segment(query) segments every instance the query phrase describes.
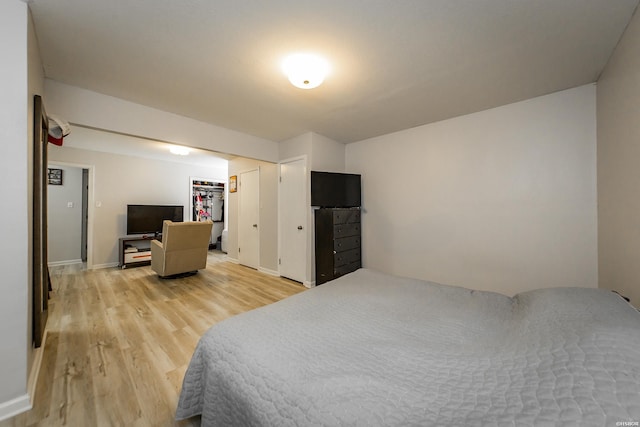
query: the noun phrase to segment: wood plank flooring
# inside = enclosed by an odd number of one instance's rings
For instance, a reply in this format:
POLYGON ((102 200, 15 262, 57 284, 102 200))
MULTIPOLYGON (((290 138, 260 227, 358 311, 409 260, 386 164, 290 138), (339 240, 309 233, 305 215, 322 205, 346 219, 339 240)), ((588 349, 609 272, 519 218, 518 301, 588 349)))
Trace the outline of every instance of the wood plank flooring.
POLYGON ((178 279, 160 279, 148 266, 122 270, 118 268, 86 271, 76 266, 56 267, 51 270, 53 287, 44 353, 32 410, 0 423, 0 427, 53 426, 198 426, 198 418, 179 422, 173 420, 184 373, 199 338, 210 326, 226 318, 279 300, 305 290, 299 283, 263 274, 252 269, 228 262, 219 254, 210 255, 207 268, 194 276, 178 279))

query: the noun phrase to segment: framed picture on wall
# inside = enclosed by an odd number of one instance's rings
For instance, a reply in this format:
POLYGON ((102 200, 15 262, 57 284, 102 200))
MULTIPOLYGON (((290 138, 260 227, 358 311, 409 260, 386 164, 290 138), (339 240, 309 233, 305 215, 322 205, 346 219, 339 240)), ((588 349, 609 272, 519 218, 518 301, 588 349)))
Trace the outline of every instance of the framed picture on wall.
POLYGON ((236 175, 229 177, 229 192, 231 193, 235 193, 237 190, 237 177, 236 175))
POLYGON ((48 184, 51 185, 62 185, 63 183, 63 171, 62 169, 58 169, 48 168, 48 184))

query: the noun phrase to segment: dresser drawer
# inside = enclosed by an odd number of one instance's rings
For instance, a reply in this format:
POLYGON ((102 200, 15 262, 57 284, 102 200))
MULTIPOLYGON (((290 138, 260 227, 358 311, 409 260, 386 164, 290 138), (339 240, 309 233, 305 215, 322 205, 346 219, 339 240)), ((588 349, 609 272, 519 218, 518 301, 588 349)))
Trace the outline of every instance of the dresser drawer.
POLYGON ((125 264, 130 263, 149 261, 151 260, 151 251, 138 251, 140 252, 125 253, 124 256, 124 260, 125 264))
POLYGON ((333 211, 333 224, 360 223, 360 209, 337 209, 333 211))
POLYGON ((361 267, 361 261, 359 260, 356 262, 351 263, 338 267, 334 267, 334 277, 336 278, 338 277, 349 273, 355 271, 361 267))
POLYGON ((315 230, 315 270, 316 286, 338 277, 356 270, 361 267, 361 238, 362 228, 360 223, 361 217, 361 209, 355 208, 321 208, 314 211, 315 230))
POLYGON ((361 245, 361 240, 360 236, 353 236, 351 237, 347 237, 334 240, 334 253, 342 252, 353 249, 357 248, 359 249, 361 245))
POLYGON ((342 224, 334 225, 334 238, 337 239, 345 237, 354 236, 359 236, 361 231, 361 227, 359 223, 348 223, 346 224, 342 224))
POLYGON ((360 248, 356 248, 342 252, 337 252, 334 256, 334 267, 337 267, 356 262, 360 260, 361 256, 361 252, 360 248))

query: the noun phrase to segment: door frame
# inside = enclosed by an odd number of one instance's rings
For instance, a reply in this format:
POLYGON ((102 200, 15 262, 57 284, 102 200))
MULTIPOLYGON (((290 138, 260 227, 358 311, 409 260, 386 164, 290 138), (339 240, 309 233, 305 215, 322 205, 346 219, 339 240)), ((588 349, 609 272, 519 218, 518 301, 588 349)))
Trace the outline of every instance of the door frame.
POLYGON ((87 219, 87 264, 86 269, 91 271, 94 267, 93 260, 94 223, 94 211, 95 203, 94 199, 95 189, 94 187, 95 183, 95 166, 93 165, 59 161, 49 159, 48 165, 56 165, 84 169, 88 169, 88 199, 87 212, 88 210, 87 219))
MULTIPOLYGON (((299 161, 303 159, 305 171, 305 187, 303 204, 305 211, 306 242, 305 255, 305 277, 302 283, 307 288, 312 286, 310 279, 311 275, 310 266, 310 255, 314 237, 312 232, 310 216, 311 208, 309 204, 310 196, 310 187, 308 158, 306 154, 281 160, 278 163, 278 179, 281 180, 281 168, 283 164, 299 161)), ((278 185, 278 266, 280 266, 280 259, 282 252, 283 239, 282 235, 283 229, 281 209, 282 197, 280 190, 280 185, 278 185)))
POLYGON ((189 176, 189 183, 188 191, 189 197, 189 204, 188 217, 187 221, 193 221, 194 202, 193 191, 194 181, 206 181, 216 183, 223 184, 223 221, 213 221, 213 225, 211 233, 210 245, 212 244, 217 245, 217 232, 223 233, 228 227, 228 209, 229 201, 228 182, 220 179, 206 178, 198 176, 189 176), (222 222, 222 229, 220 229, 220 225, 222 222), (213 239, 215 235, 216 240, 213 239))
POLYGON ((188 221, 192 221, 192 213, 194 208, 193 195, 193 181, 206 181, 224 184, 224 191, 223 189, 224 196, 223 223, 224 224, 223 229, 227 229, 228 217, 228 182, 221 179, 208 178, 204 178, 199 176, 189 176, 189 183, 188 194, 190 195, 189 200, 189 214, 188 221))
POLYGON ((51 289, 48 265, 48 229, 47 225, 48 211, 47 193, 48 187, 47 171, 48 165, 48 119, 41 95, 34 95, 33 151, 32 190, 32 232, 31 236, 32 240, 31 266, 32 272, 32 337, 32 343, 36 349, 41 347, 45 338, 45 332, 48 315, 48 305, 49 293, 51 289))

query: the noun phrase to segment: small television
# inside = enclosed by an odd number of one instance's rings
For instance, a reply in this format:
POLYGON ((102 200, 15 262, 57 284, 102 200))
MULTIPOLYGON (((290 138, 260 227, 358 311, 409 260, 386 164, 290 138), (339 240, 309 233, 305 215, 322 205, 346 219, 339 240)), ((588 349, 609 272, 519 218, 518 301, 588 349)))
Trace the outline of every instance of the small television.
POLYGON ((361 207, 361 175, 357 174, 336 173, 330 172, 311 171, 311 205, 321 207, 328 208, 333 207, 338 208, 357 207, 361 207))
POLYGON ((127 216, 126 221, 127 231, 127 235, 146 234, 161 234, 164 220, 170 220, 174 222, 182 222, 184 217, 184 207, 179 205, 127 205, 127 216))

